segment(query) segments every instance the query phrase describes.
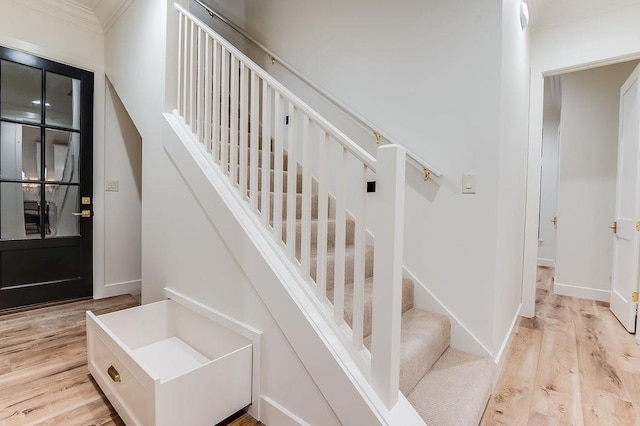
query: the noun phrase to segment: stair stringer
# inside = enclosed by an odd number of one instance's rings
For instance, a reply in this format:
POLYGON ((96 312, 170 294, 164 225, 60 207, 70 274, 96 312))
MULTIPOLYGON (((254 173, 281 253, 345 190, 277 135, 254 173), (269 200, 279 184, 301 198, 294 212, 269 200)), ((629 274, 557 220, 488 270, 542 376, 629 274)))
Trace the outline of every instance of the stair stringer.
POLYGON ((398 403, 390 410, 382 403, 342 342, 339 333, 323 319, 322 311, 299 284, 303 279, 291 264, 271 235, 250 211, 247 205, 193 135, 185 129, 182 119, 173 114, 163 114, 178 138, 168 138, 164 150, 179 172, 202 207, 204 212, 215 226, 231 254, 243 270, 255 290, 338 418, 343 424, 390 425, 425 425, 423 421, 405 397, 399 392, 398 403))
POLYGON ((414 306, 423 310, 437 313, 448 317, 451 325, 451 346, 457 349, 477 355, 484 356, 494 359, 493 353, 478 339, 473 334, 457 316, 446 306, 419 280, 415 276, 415 275, 404 266, 403 272, 404 276, 413 280, 414 284, 414 306))

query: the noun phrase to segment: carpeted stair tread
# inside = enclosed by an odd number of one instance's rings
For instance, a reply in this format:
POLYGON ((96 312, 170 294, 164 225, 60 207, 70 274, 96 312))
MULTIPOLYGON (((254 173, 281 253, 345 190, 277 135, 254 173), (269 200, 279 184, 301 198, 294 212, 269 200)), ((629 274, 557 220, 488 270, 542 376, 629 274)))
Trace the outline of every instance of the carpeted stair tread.
MULTIPOLYGON (((296 193, 302 193, 302 182, 303 178, 302 174, 298 173, 297 172, 295 182, 296 188, 296 193)), ((283 193, 287 194, 288 182, 288 171, 282 171, 282 185, 283 193)), ((273 169, 269 169, 269 189, 272 190, 275 188, 275 173, 273 169)), ((263 170, 260 166, 258 169, 258 177, 257 181, 258 187, 258 191, 262 191, 263 187, 263 175, 262 170, 263 170)), ((250 171, 248 171, 247 176, 247 189, 250 189, 251 180, 250 177, 250 171)), ((239 168, 238 171, 238 176, 237 181, 239 181, 239 168)))
MULTIPOLYGON (((335 247, 335 242, 336 220, 332 218, 327 218, 327 247, 335 247)), ((310 228, 311 232, 310 239, 310 246, 313 250, 317 248, 318 229, 319 220, 313 217, 310 222, 310 228)), ((347 220, 345 223, 346 231, 345 237, 346 245, 354 245, 355 222, 351 220, 347 220)), ((302 235, 302 220, 298 219, 296 222, 296 258, 300 258, 302 235)), ((287 226, 286 222, 283 222, 282 239, 286 241, 287 226)))
MULTIPOLYGON (((363 338, 369 336, 371 332, 372 311, 373 293, 373 277, 365 279, 364 300, 363 338)), ((403 313, 409 310, 413 307, 414 299, 414 285, 412 279, 404 278, 402 282, 403 289, 402 292, 402 311, 403 313)), ((344 317, 346 323, 351 327, 353 323, 353 301, 354 283, 345 283, 345 289, 344 308, 345 312, 344 317)), ((331 291, 327 296, 332 303, 333 301, 333 294, 331 291)))
MULTIPOLYGON (((285 151, 282 158, 282 168, 285 172, 288 168, 288 156, 285 151)), ((275 160, 275 153, 269 151, 269 166, 272 170, 274 168, 275 160)), ((260 148, 258 151, 258 167, 262 167, 263 161, 263 152, 260 148)), ((251 148, 247 146, 247 152, 246 156, 247 166, 251 165, 251 148)), ((240 153, 242 149, 239 147, 236 153, 236 164, 241 165, 241 157, 240 153)), ((231 163, 231 152, 227 150, 227 163, 231 163)))
MULTIPOLYGON (((403 313, 401 325, 400 370, 400 391, 406 396, 437 361, 449 346, 450 338, 450 322, 448 317, 416 308, 412 308, 403 313)), ((370 336, 365 339, 365 346, 370 347, 370 336)))
MULTIPOLYGON (((334 282, 335 270, 335 247, 331 247, 327 249, 326 268, 326 283, 327 291, 332 291, 334 282)), ((354 272, 355 246, 350 245, 345 247, 345 283, 353 282, 354 272)), ((374 250, 373 246, 366 245, 365 250, 365 278, 372 277, 373 273, 374 250)), ((317 248, 312 248, 311 253, 311 262, 310 273, 311 277, 315 282, 317 275, 317 248)))
POLYGON ((425 375, 408 395, 408 400, 428 425, 433 426, 469 426, 478 424, 490 395, 495 369, 495 365, 491 359, 470 354, 450 347, 435 364, 431 370, 425 375))
MULTIPOLYGON (((311 214, 312 218, 318 218, 318 195, 313 195, 311 198, 311 214)), ((296 219, 300 219, 302 216, 302 195, 297 193, 295 197, 296 201, 296 219)), ((282 218, 286 220, 287 208, 287 195, 286 193, 282 195, 281 204, 282 202, 282 218)), ((269 217, 272 218, 274 210, 274 200, 275 198, 274 193, 270 192, 269 195, 269 217)), ((259 211, 262 207, 262 191, 258 195, 258 205, 259 211)))

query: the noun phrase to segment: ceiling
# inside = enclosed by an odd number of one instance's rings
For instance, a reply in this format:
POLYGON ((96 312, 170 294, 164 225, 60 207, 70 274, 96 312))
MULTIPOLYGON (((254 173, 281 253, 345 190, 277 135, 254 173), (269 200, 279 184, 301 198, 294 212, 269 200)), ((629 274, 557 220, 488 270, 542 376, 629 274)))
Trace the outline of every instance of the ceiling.
POLYGON ((582 19, 616 9, 632 5, 640 4, 640 0, 525 0, 529 7, 530 13, 530 29, 534 31, 564 24, 582 19))
POLYGON ((106 32, 122 13, 134 0, 25 0, 20 1, 23 4, 51 14, 72 23, 97 32, 106 32))
POLYGON ((67 0, 71 3, 73 3, 77 5, 77 6, 84 7, 88 9, 95 9, 95 8, 102 0, 67 0))
MULTIPOLYGON (((631 5, 640 4, 640 0, 523 0, 528 4, 530 12, 530 29, 534 31, 560 25, 631 5)), ((48 3, 48 6, 63 10, 68 14, 75 15, 87 25, 93 24, 95 28, 106 32, 122 12, 131 4, 133 0, 42 0, 37 3, 48 3)))

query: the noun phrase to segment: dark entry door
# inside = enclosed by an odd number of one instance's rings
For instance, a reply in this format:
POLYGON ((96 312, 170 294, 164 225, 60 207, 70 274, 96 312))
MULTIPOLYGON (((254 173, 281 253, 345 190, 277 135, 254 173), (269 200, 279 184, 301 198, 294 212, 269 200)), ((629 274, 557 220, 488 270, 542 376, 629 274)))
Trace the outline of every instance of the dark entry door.
POLYGON ((6 48, 0 46, 0 310, 92 295, 92 167, 93 117, 93 73, 6 48))

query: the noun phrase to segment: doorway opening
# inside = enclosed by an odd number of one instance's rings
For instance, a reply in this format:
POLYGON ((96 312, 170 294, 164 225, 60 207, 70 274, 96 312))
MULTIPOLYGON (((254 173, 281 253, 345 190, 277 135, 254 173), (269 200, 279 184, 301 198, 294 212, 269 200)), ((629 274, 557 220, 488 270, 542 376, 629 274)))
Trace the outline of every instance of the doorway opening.
POLYGON ((537 276, 549 275, 549 290, 558 295, 571 296, 608 303, 612 295, 612 271, 614 248, 614 236, 611 229, 615 214, 618 173, 620 166, 618 156, 620 90, 639 63, 635 60, 546 77, 544 83, 543 129, 541 150, 540 199, 538 218, 537 276))

